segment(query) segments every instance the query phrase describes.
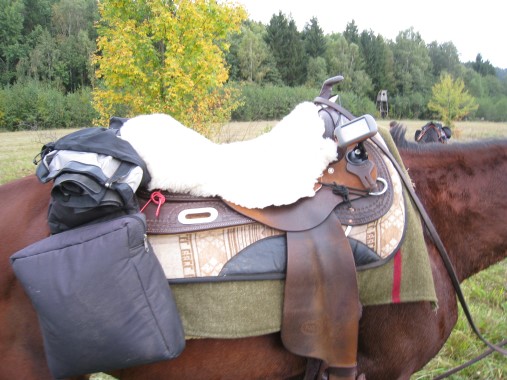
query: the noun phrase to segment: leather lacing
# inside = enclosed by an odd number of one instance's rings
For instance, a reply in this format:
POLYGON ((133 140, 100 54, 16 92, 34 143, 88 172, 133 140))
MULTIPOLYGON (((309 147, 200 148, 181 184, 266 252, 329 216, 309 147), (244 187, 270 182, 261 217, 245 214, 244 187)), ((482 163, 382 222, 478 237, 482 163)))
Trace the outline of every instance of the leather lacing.
POLYGON ((336 182, 330 183, 325 183, 319 182, 319 184, 325 187, 330 187, 333 194, 341 196, 349 209, 353 209, 349 194, 353 194, 361 196, 365 196, 370 195, 368 191, 356 188, 348 187, 344 185, 337 184, 336 182))

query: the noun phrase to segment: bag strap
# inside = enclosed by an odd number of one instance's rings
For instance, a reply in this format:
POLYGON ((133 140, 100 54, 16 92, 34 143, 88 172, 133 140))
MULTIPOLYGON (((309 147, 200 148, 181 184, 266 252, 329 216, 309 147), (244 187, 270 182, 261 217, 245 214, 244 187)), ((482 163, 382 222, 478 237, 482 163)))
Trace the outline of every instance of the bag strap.
POLYGON ((127 161, 121 161, 120 165, 112 176, 105 182, 104 186, 107 188, 111 188, 119 193, 122 198, 126 204, 131 200, 134 195, 134 191, 127 183, 123 182, 118 182, 122 179, 128 176, 131 171, 137 166, 127 161))

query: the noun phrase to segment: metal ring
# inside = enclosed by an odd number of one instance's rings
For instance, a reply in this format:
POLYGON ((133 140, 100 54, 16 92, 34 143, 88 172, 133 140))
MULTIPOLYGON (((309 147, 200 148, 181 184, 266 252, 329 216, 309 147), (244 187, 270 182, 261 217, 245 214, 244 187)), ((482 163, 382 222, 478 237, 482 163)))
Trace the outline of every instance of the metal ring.
POLYGON ((379 182, 383 183, 384 186, 383 187, 380 191, 374 192, 370 192, 369 195, 371 195, 378 196, 383 194, 387 191, 388 187, 388 184, 386 180, 381 177, 377 177, 377 182, 379 182))

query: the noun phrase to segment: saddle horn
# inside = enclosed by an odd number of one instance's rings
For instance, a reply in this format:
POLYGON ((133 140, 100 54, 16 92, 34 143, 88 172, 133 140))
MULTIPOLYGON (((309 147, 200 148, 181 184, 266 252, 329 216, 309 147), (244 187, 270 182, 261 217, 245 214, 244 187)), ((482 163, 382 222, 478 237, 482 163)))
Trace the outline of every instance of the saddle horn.
POLYGON ((329 100, 331 96, 332 87, 336 84, 340 82, 345 78, 339 74, 338 76, 332 77, 324 81, 319 97, 322 98, 329 100))

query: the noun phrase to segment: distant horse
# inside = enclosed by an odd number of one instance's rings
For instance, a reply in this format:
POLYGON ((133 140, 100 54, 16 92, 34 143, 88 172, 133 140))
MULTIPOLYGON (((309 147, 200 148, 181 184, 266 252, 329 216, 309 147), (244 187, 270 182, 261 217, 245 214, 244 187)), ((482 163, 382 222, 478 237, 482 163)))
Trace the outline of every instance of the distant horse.
POLYGON ((441 124, 436 122, 431 121, 426 124, 420 129, 415 132, 415 141, 419 143, 427 143, 434 142, 447 143, 450 138, 452 134, 450 128, 441 124))
MULTIPOLYGON (((460 281, 507 257, 507 198, 504 190, 507 185, 507 139, 484 142, 419 145, 398 140, 403 161, 408 168, 418 194, 445 244, 460 281)), ((46 363, 36 314, 21 285, 17 280, 9 263, 9 256, 22 248, 47 236, 49 232, 46 219, 51 185, 41 185, 34 175, 0 186, 0 200, 2 241, 0 248, 0 379, 46 380, 52 378, 46 363)), ((438 300, 438 310, 428 302, 418 302, 364 307, 359 332, 358 373, 366 375, 366 379, 408 379, 435 356, 448 338, 457 320, 456 295, 442 260, 430 239, 426 237, 427 246, 438 300)), ((113 372, 112 375, 122 379, 276 379, 301 378, 305 371, 307 359, 289 353, 284 347, 278 333, 240 339, 190 339, 183 353, 176 359, 113 372)))

